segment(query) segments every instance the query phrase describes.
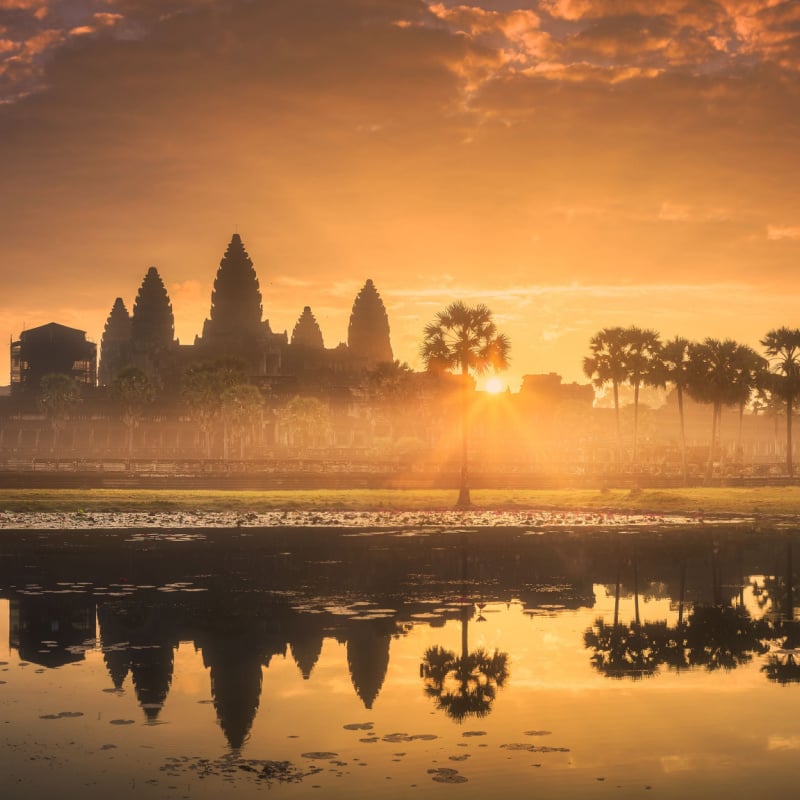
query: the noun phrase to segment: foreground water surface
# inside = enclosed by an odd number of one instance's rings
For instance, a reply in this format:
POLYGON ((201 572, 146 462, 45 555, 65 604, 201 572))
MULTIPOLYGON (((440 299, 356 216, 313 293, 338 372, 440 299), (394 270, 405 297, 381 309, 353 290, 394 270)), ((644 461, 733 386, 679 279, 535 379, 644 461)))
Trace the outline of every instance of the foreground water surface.
POLYGON ((420 529, 376 530, 290 528, 157 531, 4 531, 0 540, 0 760, 7 796, 203 798, 237 796, 384 798, 407 797, 625 797, 792 796, 800 741, 800 640, 795 619, 793 555, 798 552, 796 531, 694 526, 633 530, 420 529))

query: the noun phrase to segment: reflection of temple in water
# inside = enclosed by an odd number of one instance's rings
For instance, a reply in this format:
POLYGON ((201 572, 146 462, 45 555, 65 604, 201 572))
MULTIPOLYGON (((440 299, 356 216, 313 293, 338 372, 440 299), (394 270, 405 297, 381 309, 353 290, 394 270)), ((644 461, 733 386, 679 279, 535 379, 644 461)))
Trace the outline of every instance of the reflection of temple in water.
POLYGON ((388 669, 391 634, 395 629, 395 623, 384 620, 362 620, 351 622, 347 627, 346 633, 347 637, 346 642, 347 661, 353 687, 367 710, 371 709, 381 689, 388 669))
POLYGON ((52 668, 83 661, 85 648, 94 648, 97 621, 102 656, 113 688, 131 687, 147 721, 156 721, 172 689, 177 644, 188 641, 200 652, 220 728, 232 749, 243 746, 257 717, 275 657, 293 659, 303 680, 314 681, 326 638, 345 646, 331 651, 340 654, 360 703, 367 709, 376 708, 386 678, 393 638, 406 635, 414 625, 440 626, 461 620, 463 633, 480 623, 474 609, 493 603, 516 603, 531 617, 593 607, 598 591, 614 599, 615 617, 597 623, 585 643, 588 661, 609 678, 639 679, 664 669, 733 669, 760 654, 773 642, 764 678, 782 683, 798 680, 798 636, 793 592, 792 534, 759 535, 698 528, 661 535, 555 533, 533 537, 507 530, 408 537, 354 536, 328 530, 292 530, 290 543, 284 532, 207 532, 202 543, 180 545, 180 558, 161 557, 178 550, 128 544, 124 534, 82 539, 78 549, 42 550, 33 536, 28 550, 19 542, 0 563, 0 585, 27 588, 3 593, 10 599, 10 644, 24 660, 52 668), (670 621, 639 618, 639 599, 669 599, 674 619, 670 621), (116 597, 92 590, 118 580, 121 561, 130 581, 116 597), (747 576, 761 576, 747 587, 758 606, 757 613, 742 604, 747 576), (189 579, 196 592, 176 590, 172 581, 189 579), (59 575, 59 583, 45 584, 47 575, 59 575))
POLYGON ((10 607, 9 646, 18 650, 21 660, 52 668, 85 660, 84 648, 93 644, 95 636, 95 603, 92 597, 82 594, 57 596, 25 593, 10 596, 10 607))
POLYGON ((174 651, 180 641, 181 627, 181 612, 173 606, 156 607, 135 599, 129 600, 99 605, 97 614, 101 641, 103 648, 104 660, 115 689, 121 689, 126 677, 130 674, 135 693, 148 721, 156 720, 166 700, 173 679, 174 651))

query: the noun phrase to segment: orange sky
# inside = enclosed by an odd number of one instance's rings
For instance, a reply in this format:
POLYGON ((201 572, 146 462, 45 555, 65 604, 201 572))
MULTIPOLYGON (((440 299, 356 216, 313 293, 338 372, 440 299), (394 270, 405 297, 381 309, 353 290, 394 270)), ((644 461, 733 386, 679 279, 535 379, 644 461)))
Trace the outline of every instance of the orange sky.
MULTIPOLYGON (((800 4, 770 0, 489 0, 462 4, 416 0, 0 0, 0 333, 15 338, 23 328, 54 321, 86 329, 97 342, 116 295, 130 308, 148 265, 156 264, 170 292, 181 342, 191 342, 207 316, 214 273, 232 232, 238 228, 261 280, 265 314, 275 331, 291 330, 306 303, 319 319, 327 347, 345 339, 351 303, 366 278, 373 278, 389 312, 395 356, 416 366, 422 326, 452 299, 487 303, 512 341, 512 389, 525 373, 556 371, 576 381, 590 336, 603 326, 635 324, 693 338, 729 336, 754 345, 770 327, 800 325, 800 294, 794 277, 800 264, 800 4)), ((0 351, 0 384, 8 381, 8 350, 0 351)))

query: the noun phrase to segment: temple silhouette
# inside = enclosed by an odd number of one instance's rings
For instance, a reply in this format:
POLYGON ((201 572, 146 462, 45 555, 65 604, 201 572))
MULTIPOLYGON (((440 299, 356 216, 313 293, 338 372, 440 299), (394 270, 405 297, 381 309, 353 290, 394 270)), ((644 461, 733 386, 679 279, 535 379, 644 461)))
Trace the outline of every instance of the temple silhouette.
POLYGON ((97 345, 87 339, 86 332, 53 322, 24 331, 11 345, 11 395, 34 395, 39 389, 42 377, 51 373, 69 374, 85 391, 96 385, 108 387, 125 368, 136 367, 167 390, 177 388, 179 377, 193 365, 228 359, 236 360, 252 383, 287 388, 351 383, 382 363, 393 363, 388 314, 373 281, 368 278, 354 300, 346 340, 326 349, 322 332, 310 306, 304 306, 291 333, 274 331, 263 315, 263 301, 258 276, 239 234, 234 233, 221 260, 213 285, 209 315, 192 344, 182 344, 176 339, 173 308, 164 282, 155 265, 147 269, 130 313, 121 297, 114 299, 103 332, 98 355, 97 345))
POLYGON ((150 267, 141 283, 131 315, 119 296, 113 303, 101 340, 98 376, 101 386, 109 385, 122 370, 133 365, 166 386, 193 364, 235 359, 253 382, 289 386, 313 383, 348 382, 348 377, 358 376, 380 364, 393 362, 388 315, 374 283, 368 279, 354 300, 349 323, 347 342, 332 348, 325 348, 323 335, 310 306, 303 307, 290 337, 286 331, 275 332, 263 313, 263 301, 258 276, 239 234, 234 233, 222 258, 213 285, 209 315, 192 344, 182 344, 175 339, 173 308, 162 279, 155 267, 150 267))

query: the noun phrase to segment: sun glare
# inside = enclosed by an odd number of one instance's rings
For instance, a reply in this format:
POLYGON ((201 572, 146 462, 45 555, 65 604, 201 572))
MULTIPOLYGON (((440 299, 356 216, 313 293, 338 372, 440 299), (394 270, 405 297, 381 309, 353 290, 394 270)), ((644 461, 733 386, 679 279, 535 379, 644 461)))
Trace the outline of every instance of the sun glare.
POLYGON ((489 394, 497 394, 505 390, 505 385, 502 379, 498 377, 491 377, 486 380, 485 389, 489 394))

